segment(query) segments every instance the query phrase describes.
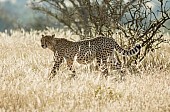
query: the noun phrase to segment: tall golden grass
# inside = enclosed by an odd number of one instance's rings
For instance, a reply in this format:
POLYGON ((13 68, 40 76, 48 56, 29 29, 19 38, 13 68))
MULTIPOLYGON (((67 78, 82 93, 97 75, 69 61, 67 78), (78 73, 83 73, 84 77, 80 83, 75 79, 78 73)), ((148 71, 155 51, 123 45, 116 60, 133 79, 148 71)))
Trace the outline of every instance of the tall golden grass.
MULTIPOLYGON (((141 63, 139 65, 137 72, 133 73, 128 70, 125 71, 123 80, 119 79, 120 72, 116 71, 113 71, 111 76, 106 79, 97 71, 90 71, 88 66, 86 66, 75 64, 76 70, 77 71, 76 78, 70 78, 70 71, 66 69, 66 65, 62 64, 55 78, 50 81, 46 79, 53 65, 53 55, 52 51, 42 49, 40 45, 40 40, 41 36, 44 32, 38 31, 33 31, 28 33, 23 30, 14 31, 10 30, 10 36, 6 33, 0 33, 0 112, 25 112, 29 111, 40 112, 53 112, 51 111, 60 112, 170 112, 170 45, 162 45, 162 48, 152 53, 148 54, 145 60, 141 63)), ((72 36, 71 32, 58 31, 51 29, 45 33, 55 33, 57 37, 71 38, 72 36)))

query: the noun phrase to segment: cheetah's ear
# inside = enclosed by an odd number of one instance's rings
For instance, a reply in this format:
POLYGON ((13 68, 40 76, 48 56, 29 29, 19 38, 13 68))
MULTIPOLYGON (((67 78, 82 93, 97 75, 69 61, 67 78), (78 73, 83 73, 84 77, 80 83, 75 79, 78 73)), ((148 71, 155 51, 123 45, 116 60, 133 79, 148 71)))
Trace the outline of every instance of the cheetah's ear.
POLYGON ((55 34, 53 34, 52 36, 54 39, 55 35, 55 34))

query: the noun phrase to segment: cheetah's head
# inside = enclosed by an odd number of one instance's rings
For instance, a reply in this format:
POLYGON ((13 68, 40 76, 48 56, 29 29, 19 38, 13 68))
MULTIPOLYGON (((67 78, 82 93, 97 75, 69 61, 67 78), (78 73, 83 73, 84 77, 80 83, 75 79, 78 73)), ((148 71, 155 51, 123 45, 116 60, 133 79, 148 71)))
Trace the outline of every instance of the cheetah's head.
POLYGON ((47 48, 51 48, 52 47, 52 43, 54 39, 55 35, 50 35, 52 36, 48 35, 44 35, 46 36, 42 35, 41 42, 42 49, 43 47, 44 49, 47 48))

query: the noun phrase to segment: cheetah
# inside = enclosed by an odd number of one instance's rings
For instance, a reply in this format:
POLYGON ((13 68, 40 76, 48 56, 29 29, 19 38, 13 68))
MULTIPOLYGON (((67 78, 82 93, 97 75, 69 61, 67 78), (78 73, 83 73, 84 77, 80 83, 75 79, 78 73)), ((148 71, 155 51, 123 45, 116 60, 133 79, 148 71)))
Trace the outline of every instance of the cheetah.
MULTIPOLYGON (((59 67, 61 63, 62 63, 65 58, 67 65, 67 66, 74 74, 75 72, 75 70, 71 67, 73 66, 73 62, 76 56, 76 61, 80 64, 86 64, 91 62, 95 59, 96 59, 97 65, 98 68, 99 66, 100 68, 101 64, 105 66, 107 65, 107 59, 113 55, 114 53, 114 49, 119 53, 124 56, 131 56, 136 54, 140 51, 141 47, 138 43, 134 48, 133 48, 129 50, 126 50, 120 47, 117 43, 113 38, 101 37, 97 37, 93 39, 81 41, 76 42, 70 41, 64 38, 55 38, 55 35, 42 35, 41 42, 41 47, 45 49, 46 48, 48 48, 54 52, 54 62, 55 62, 50 75, 49 77, 52 78, 55 76, 56 72, 56 70, 59 70, 59 67)), ((107 75, 108 73, 107 67, 103 67, 105 68, 102 72, 107 75)))

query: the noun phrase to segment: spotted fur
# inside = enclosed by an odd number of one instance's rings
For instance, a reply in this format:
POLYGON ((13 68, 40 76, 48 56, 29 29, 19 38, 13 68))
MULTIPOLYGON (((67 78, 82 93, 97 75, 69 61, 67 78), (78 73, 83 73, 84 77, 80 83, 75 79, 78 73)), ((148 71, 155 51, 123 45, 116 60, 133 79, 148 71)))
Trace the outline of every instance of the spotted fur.
MULTIPOLYGON (((105 37, 97 37, 93 39, 76 42, 73 42, 63 38, 55 38, 54 39, 55 35, 45 35, 47 36, 42 35, 41 41, 41 45, 43 49, 48 48, 54 52, 55 62, 55 63, 51 72, 52 76, 53 77, 54 77, 56 73, 56 69, 59 70, 59 67, 61 63, 62 63, 64 58, 66 59, 67 65, 71 71, 75 72, 72 68, 73 63, 75 56, 77 57, 76 61, 80 64, 86 64, 92 62, 95 58, 97 61, 97 66, 101 66, 101 63, 106 66, 107 64, 107 59, 113 55, 115 50, 121 54, 122 55, 126 56, 130 56, 134 55, 139 52, 139 51, 141 47, 140 45, 137 45, 133 48, 129 50, 126 50, 120 47, 114 39, 105 37)), ((106 68, 103 72, 107 74, 107 69, 106 68)))

